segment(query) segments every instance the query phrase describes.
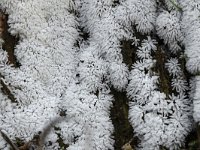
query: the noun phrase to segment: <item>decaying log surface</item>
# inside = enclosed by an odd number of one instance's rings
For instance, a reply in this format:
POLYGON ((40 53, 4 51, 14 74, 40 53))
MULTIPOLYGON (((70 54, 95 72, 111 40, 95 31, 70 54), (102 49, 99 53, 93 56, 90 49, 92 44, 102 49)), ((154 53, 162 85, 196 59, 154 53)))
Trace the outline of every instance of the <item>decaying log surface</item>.
MULTIPOLYGON (((113 89, 112 88, 111 92, 114 96, 115 100, 113 103, 113 107, 111 109, 111 116, 112 122, 114 126, 115 132, 114 130, 113 136, 115 140, 115 144, 114 146, 116 150, 120 150, 123 146, 127 144, 127 142, 130 147, 133 147, 138 144, 138 142, 136 138, 134 138, 134 130, 131 126, 128 119, 128 108, 129 110, 128 103, 129 101, 127 97, 125 92, 118 92, 117 90, 113 89)), ((2 12, 0 12, 0 36, 3 40, 4 41, 3 45, 3 49, 7 51, 9 58, 9 63, 13 65, 13 67, 19 67, 20 65, 17 60, 15 56, 14 49, 19 40, 18 38, 13 36, 8 32, 9 26, 7 23, 8 17, 8 15, 7 15, 2 12)), ((160 80, 161 84, 161 91, 167 94, 171 92, 170 90, 171 88, 169 83, 171 79, 166 76, 166 70, 163 69, 163 62, 165 58, 166 54, 163 54, 160 50, 155 54, 155 58, 159 67, 155 68, 160 75, 162 79, 160 80)), ((130 69, 135 60, 135 55, 134 50, 137 48, 132 46, 130 41, 122 41, 122 52, 124 56, 124 61, 130 69)), ((199 147, 200 143, 199 142, 200 140, 199 127, 197 131, 192 131, 186 139, 186 148, 189 149, 193 149, 199 147)), ((13 96, 11 93, 8 89, 9 89, 7 86, 2 83, 2 91, 9 96, 11 100, 15 98, 13 96)), ((140 38, 144 37, 141 35, 139 35, 140 38)), ((187 72, 184 73, 188 76, 187 72)), ((160 45, 158 45, 159 49, 160 45)))

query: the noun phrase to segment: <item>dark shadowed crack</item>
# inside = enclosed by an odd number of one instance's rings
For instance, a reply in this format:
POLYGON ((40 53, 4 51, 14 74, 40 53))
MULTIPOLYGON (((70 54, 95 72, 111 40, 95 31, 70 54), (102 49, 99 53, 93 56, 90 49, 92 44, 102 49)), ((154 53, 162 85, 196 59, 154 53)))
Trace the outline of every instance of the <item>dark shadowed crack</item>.
POLYGON ((129 70, 131 70, 131 67, 133 63, 134 63, 136 59, 135 60, 136 56, 136 51, 137 47, 133 46, 131 41, 121 41, 122 49, 121 53, 122 53, 123 58, 123 62, 128 66, 129 70))
MULTIPOLYGON (((1 90, 6 96, 7 94, 7 97, 12 101, 10 102, 16 103, 17 102, 16 99, 9 88, 9 86, 4 83, 2 79, 1 80, 0 78, 1 90)), ((1 74, 0 77, 1 78, 1 74)))
POLYGON ((138 142, 136 138, 134 138, 133 129, 131 125, 130 124, 128 116, 129 107, 128 105, 129 101, 127 97, 125 92, 120 92, 112 88, 111 87, 111 91, 112 95, 114 95, 113 107, 111 109, 111 119, 114 126, 114 132, 113 134, 115 142, 114 147, 115 150, 121 150, 122 146, 132 140, 132 142, 130 144, 133 146, 132 147, 136 146, 138 142))
POLYGON ((11 35, 8 31, 9 27, 8 22, 7 24, 8 19, 8 15, 3 13, 4 12, 0 12, 1 18, 2 31, 2 35, 1 36, 4 41, 3 46, 2 46, 5 51, 7 51, 9 63, 13 65, 13 67, 20 67, 20 65, 16 58, 15 54, 14 53, 15 46, 16 46, 19 40, 19 38, 11 35))
POLYGON ((153 55, 153 56, 156 61, 156 66, 155 64, 154 70, 159 76, 159 85, 158 83, 159 91, 160 91, 166 94, 167 97, 169 97, 169 96, 172 92, 171 82, 171 78, 165 66, 165 64, 169 58, 166 52, 166 51, 163 50, 160 44, 158 44, 156 52, 153 55))
MULTIPOLYGON (((8 19, 8 15, 4 14, 1 10, 0 13, 0 38, 2 38, 4 42, 2 48, 6 51, 7 51, 8 56, 8 60, 9 64, 10 64, 14 67, 18 67, 20 66, 16 59, 15 55, 14 54, 14 49, 16 45, 18 42, 18 38, 15 37, 11 35, 8 31, 9 26, 8 25, 7 23, 8 19)), ((0 79, 1 89, 4 94, 7 95, 10 100, 14 103, 16 103, 16 99, 9 88, 9 84, 8 86, 3 80, 3 77, 0 73, 0 79)))

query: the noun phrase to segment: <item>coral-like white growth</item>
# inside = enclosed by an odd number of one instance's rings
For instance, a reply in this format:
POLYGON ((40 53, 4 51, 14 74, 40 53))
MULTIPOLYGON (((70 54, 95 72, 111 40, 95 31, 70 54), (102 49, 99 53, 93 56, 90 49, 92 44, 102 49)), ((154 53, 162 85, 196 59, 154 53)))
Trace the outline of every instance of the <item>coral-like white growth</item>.
POLYGON ((166 67, 170 75, 176 77, 180 76, 182 73, 180 66, 179 62, 178 64, 178 59, 174 58, 171 58, 167 61, 166 66, 166 67))
POLYGON ((155 22, 156 16, 156 2, 153 0, 140 0, 142 1, 134 0, 128 0, 124 2, 125 7, 129 8, 128 9, 128 13, 130 16, 130 20, 136 24, 136 27, 139 32, 144 33, 149 33, 153 30, 155 22))
POLYGON ((129 73, 127 68, 126 65, 121 63, 122 64, 115 63, 117 62, 112 62, 114 63, 110 63, 109 70, 109 75, 108 79, 109 79, 113 86, 119 90, 123 90, 126 86, 128 83, 127 76, 128 78, 128 73, 129 73))
POLYGON ((181 42, 183 38, 181 30, 181 26, 180 25, 179 20, 175 14, 165 11, 161 13, 160 13, 158 17, 157 16, 156 24, 156 28, 158 36, 162 39, 164 39, 165 44, 168 44, 171 50, 172 51, 176 52, 181 49, 180 48, 177 43, 177 42, 181 42))
MULTIPOLYGON (((71 6, 71 1, 60 0, 56 2, 47 0, 41 3, 37 0, 32 1, 19 1, 15 3, 11 1, 1 1, 1 8, 5 9, 10 16, 8 22, 10 26, 9 30, 12 35, 18 35, 20 38, 19 44, 15 47, 15 54, 21 65, 18 69, 6 64, 8 64, 5 52, 1 48, 0 53, 1 60, 0 63, 0 72, 2 81, 13 96, 12 100, 14 103, 13 105, 7 98, 5 102, 2 100, 0 104, 2 112, 0 115, 2 119, 0 123, 2 128, 13 138, 18 137, 27 141, 31 139, 38 131, 42 131, 44 126, 51 121, 52 118, 59 116, 59 111, 58 104, 62 95, 72 81, 74 83, 76 64, 77 66, 76 51, 74 45, 78 36, 78 32, 76 28, 77 23, 74 16, 69 13, 71 6), (7 107, 3 107, 3 103, 7 103, 7 107)), ((45 139, 52 142, 52 148, 59 149, 58 143, 56 143, 58 138, 54 131, 45 139)))
POLYGON ((93 54, 95 50, 95 47, 89 47, 84 49, 83 53, 80 54, 80 61, 79 66, 77 69, 79 76, 80 76, 79 79, 83 85, 84 84, 87 87, 89 91, 97 92, 98 88, 102 83, 103 78, 104 76, 107 72, 107 66, 105 62, 104 64, 104 61, 93 54))
POLYGON ((170 58, 166 64, 165 64, 167 69, 169 73, 172 78, 171 83, 172 89, 174 90, 181 95, 184 95, 184 91, 185 93, 188 89, 188 86, 186 80, 184 78, 183 72, 181 68, 177 58, 170 58))
POLYGON ((105 61, 101 63, 103 63, 107 64, 107 69, 103 71, 104 72, 106 71, 107 74, 104 73, 104 77, 111 82, 113 86, 119 90, 120 90, 124 89, 128 82, 127 77, 128 79, 128 68, 122 62, 123 60, 120 47, 120 42, 123 38, 127 38, 126 39, 131 37, 131 33, 129 34, 116 20, 114 15, 115 11, 112 7, 112 1, 98 1, 84 0, 82 6, 80 9, 81 18, 80 19, 80 23, 89 34, 90 36, 89 41, 89 45, 90 47, 94 47, 92 53, 97 56, 94 56, 105 61))
MULTIPOLYGON (((40 80, 46 86, 50 93, 58 95, 61 95, 63 91, 68 85, 71 79, 75 75, 74 71, 76 67, 75 57, 75 50, 73 47, 78 35, 75 18, 73 15, 68 12, 70 3, 70 1, 59 0, 59 5, 53 1, 45 1, 41 4, 37 0, 33 1, 19 2, 17 6, 7 9, 11 9, 16 12, 10 14, 8 22, 10 26, 9 31, 14 35, 19 35, 22 41, 16 46, 15 53, 18 60, 22 65, 21 69, 33 75, 36 80, 40 80)), ((10 7, 9 5, 5 5, 5 7, 10 7)))
POLYGON ((199 52, 200 44, 199 36, 200 30, 200 23, 199 19, 200 13, 199 7, 200 3, 199 1, 193 0, 192 2, 187 0, 184 0, 180 2, 183 9, 182 26, 182 30, 184 34, 184 38, 185 52, 188 58, 187 64, 186 65, 188 70, 192 73, 196 73, 200 71, 200 59, 199 55, 200 51, 199 52))
MULTIPOLYGON (((188 58, 187 67, 192 73, 199 72, 200 65, 199 48, 200 23, 198 19, 200 15, 199 6, 199 1, 193 0, 191 5, 190 0, 174 1, 179 6, 183 8, 183 17, 172 2, 164 1, 171 13, 156 8, 157 0, 119 0, 119 4, 114 5, 114 0, 45 0, 41 1, 37 0, 1 0, 0 7, 9 14, 9 33, 20 38, 15 48, 15 55, 21 66, 16 69, 9 64, 7 54, 2 48, 3 41, 0 37, 0 78, 2 86, 6 86, 12 97, 7 96, 0 90, 0 126, 13 140, 16 136, 27 141, 31 139, 36 132, 42 131, 44 126, 55 117, 65 112, 65 121, 57 123, 58 131, 52 129, 45 142, 51 141, 53 145, 46 145, 45 149, 61 149, 57 141, 59 134, 65 144, 69 145, 68 149, 73 150, 81 149, 86 150, 95 150, 114 149, 112 135, 114 129, 109 117, 113 99, 110 90, 112 86, 120 91, 127 90, 127 95, 131 99, 130 103, 129 118, 136 135, 141 141, 139 148, 144 149, 158 149, 162 146, 171 149, 176 149, 182 145, 186 136, 191 128, 190 120, 191 114, 190 102, 185 94, 188 92, 188 86, 183 74, 181 66, 175 57, 168 60, 164 69, 168 70, 171 81, 171 87, 172 93, 163 93, 159 91, 159 72, 155 73, 156 65, 155 54, 157 50, 156 41, 149 36, 141 42, 137 37, 142 38, 145 34, 158 35, 174 54, 180 49, 180 42, 184 42, 188 58), (137 56, 130 73, 123 59, 121 44, 123 40, 130 40, 137 56), (78 26, 84 32, 89 34, 85 39, 79 37, 78 26), (139 37, 137 31, 144 35, 139 37)), ((196 76, 196 89, 193 94, 194 98, 194 116, 196 121, 200 121, 199 104, 199 78, 196 76)), ((0 137, 0 148, 9 148, 0 137)))
POLYGON ((128 27, 131 27, 131 22, 135 24, 136 26, 137 31, 141 32, 142 33, 150 33, 154 28, 155 23, 156 19, 156 1, 154 0, 139 0, 141 1, 135 0, 127 0, 123 2, 121 2, 121 5, 117 8, 116 17, 118 20, 120 22, 128 27))
POLYGON ((193 102, 194 111, 193 116, 196 122, 199 122, 200 120, 200 111, 199 113, 200 107, 199 101, 200 95, 199 96, 200 90, 200 76, 196 76, 194 80, 196 82, 193 83, 195 88, 193 98, 194 99, 193 102))
MULTIPOLYGON (((26 140, 30 140, 33 136, 33 135, 39 131, 41 131, 44 125, 57 115, 58 111, 56 97, 51 96, 45 91, 45 87, 43 87, 39 81, 35 81, 32 77, 18 69, 10 68, 12 67, 5 64, 7 63, 1 63, 0 71, 3 78, 1 76, 1 81, 7 86, 9 86, 10 93, 16 96, 12 100, 17 101, 18 105, 14 102, 12 102, 6 98, 2 99, 0 104, 1 110, 1 120, 0 124, 2 129, 6 130, 7 133, 13 137, 11 138, 17 137, 22 138, 26 140)), ((2 57, 5 53, 1 51, 1 55, 2 57)))
MULTIPOLYGON (((186 66, 189 71, 194 74, 199 74, 200 68, 200 56, 199 58, 200 50, 200 23, 199 19, 200 15, 200 1, 196 0, 191 0, 193 1, 187 0, 182 0, 184 1, 180 1, 181 6, 183 10, 182 21, 182 32, 184 33, 184 37, 185 53, 187 57, 187 61, 186 66)), ((192 92, 193 106, 194 108, 193 113, 194 111, 193 116, 196 122, 199 122, 200 120, 200 114, 199 94, 199 88, 200 90, 199 83, 199 77, 198 75, 193 79, 192 84, 192 92)))
POLYGON ((105 85, 101 85, 102 89, 99 88, 99 92, 98 95, 92 94, 88 88, 84 86, 84 84, 80 86, 79 84, 75 84, 70 86, 69 90, 66 92, 64 100, 60 104, 60 106, 64 111, 65 109, 68 116, 74 116, 74 118, 70 119, 68 123, 64 125, 60 125, 62 135, 66 144, 70 144, 69 149, 71 150, 75 150, 78 148, 86 150, 89 145, 89 149, 96 149, 98 150, 103 149, 113 149, 113 141, 110 136, 113 130, 113 127, 109 118, 109 110, 112 103, 112 97, 109 93, 109 89, 106 90, 105 85), (73 145, 73 141, 76 136, 77 140, 73 145))
POLYGON ((172 86, 173 88, 171 89, 175 90, 180 93, 185 92, 187 89, 188 91, 187 82, 181 78, 174 78, 176 79, 172 79, 172 86))
MULTIPOLYGON (((190 119, 191 113, 188 99, 184 95, 186 88, 185 81, 180 79, 179 82, 173 82, 172 85, 178 96, 172 94, 168 100, 167 96, 165 94, 158 91, 158 81, 159 77, 152 70, 155 63, 151 55, 152 51, 156 51, 155 46, 153 41, 148 36, 148 40, 144 40, 141 47, 137 52, 139 60, 134 64, 129 77, 130 81, 127 88, 127 95, 131 98, 129 114, 131 124, 134 128, 135 134, 139 137, 141 141, 140 145, 139 145, 141 149, 160 149, 161 145, 166 147, 170 149, 175 149, 182 145, 186 136, 191 128, 191 123, 190 119), (144 51, 145 49, 145 55, 140 55, 142 54, 141 50, 144 51)), ((174 59, 167 63, 167 67, 173 76, 180 75, 181 70, 176 62, 178 61, 174 59), (173 71, 172 67, 175 66, 173 71)))

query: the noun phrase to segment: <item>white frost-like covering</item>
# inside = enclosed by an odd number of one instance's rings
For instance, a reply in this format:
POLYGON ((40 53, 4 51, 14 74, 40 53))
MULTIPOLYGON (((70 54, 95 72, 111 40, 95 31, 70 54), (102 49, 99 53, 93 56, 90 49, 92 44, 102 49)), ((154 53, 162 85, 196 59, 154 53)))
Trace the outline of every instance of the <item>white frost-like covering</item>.
POLYGON ((183 10, 182 21, 182 30, 184 34, 184 41, 185 49, 185 53, 188 59, 186 65, 187 69, 192 73, 198 75, 194 78, 193 85, 193 100, 194 98, 193 105, 194 105, 193 116, 196 122, 199 122, 200 120, 200 99, 199 94, 200 86, 199 82, 200 62, 200 18, 199 20, 200 14, 200 1, 196 0, 181 0, 180 3, 183 10))
POLYGON ((164 39, 165 44, 168 44, 170 50, 174 53, 175 53, 181 49, 177 42, 181 42, 183 38, 181 31, 181 27, 178 19, 176 14, 170 13, 166 11, 160 13, 156 20, 156 28, 158 36, 162 39, 164 39))
MULTIPOLYGON (((161 145, 170 149, 175 149, 179 147, 183 144, 185 137, 191 129, 190 118, 190 103, 185 95, 187 90, 187 85, 177 59, 173 57, 166 62, 166 67, 172 80, 171 84, 172 90, 172 95, 167 95, 159 91, 159 77, 153 70, 156 62, 151 55, 157 51, 156 42, 149 37, 143 41, 141 45, 136 52, 138 60, 133 65, 131 73, 129 75, 128 67, 124 64, 120 42, 124 40, 131 40, 136 48, 140 43, 134 32, 140 32, 142 34, 147 34, 154 33, 155 24, 158 37, 162 38, 169 47, 175 53, 180 49, 178 43, 182 41, 181 26, 185 37, 184 42, 189 60, 187 63, 188 70, 195 72, 199 71, 199 43, 200 24, 197 19, 199 16, 199 10, 197 5, 191 6, 190 0, 183 0, 181 3, 184 8, 184 16, 182 21, 183 25, 180 26, 178 17, 172 13, 165 12, 159 13, 157 20, 156 0, 119 0, 120 4, 113 7, 114 0, 42 0, 17 0, 14 2, 11 0, 1 0, 0 8, 5 9, 9 16, 9 32, 15 36, 19 36, 20 40, 15 49, 15 55, 21 66, 17 68, 9 65, 7 55, 0 44, 0 78, 2 83, 8 87, 8 89, 14 97, 15 102, 11 102, 11 100, 0 91, 0 126, 12 139, 18 137, 27 141, 31 139, 38 131, 42 131, 43 127, 55 117, 60 115, 60 111, 66 114, 66 120, 57 124, 57 131, 52 130, 51 133, 46 140, 52 142, 51 146, 46 145, 46 149, 61 149, 57 142, 58 138, 56 132, 60 135, 64 143, 69 145, 68 150, 100 150, 113 149, 114 140, 112 138, 113 126, 109 117, 113 99, 110 93, 110 85, 120 91, 126 89, 128 95, 131 100, 129 114, 130 121, 136 134, 141 140, 139 147, 142 149, 154 150, 159 149, 161 145), (78 26, 90 35, 86 40, 79 37, 78 26), (78 18, 72 13, 76 11, 78 18), (132 24, 136 27, 136 31, 134 31, 132 24), (80 46, 79 50, 74 44, 80 46)), ((198 77, 194 95, 195 99, 195 110, 194 115, 197 121, 199 117, 198 77)), ((9 148, 0 136, 0 148, 9 148)), ((170 3, 166 3, 171 9, 170 3)), ((194 4, 198 2, 193 0, 194 4)))
POLYGON ((157 149, 159 150, 161 145, 167 148, 171 149, 175 149, 182 145, 184 141, 185 137, 191 129, 190 116, 191 118, 190 109, 190 101, 184 96, 185 88, 185 81, 177 76, 178 75, 182 74, 182 73, 177 60, 169 60, 166 66, 171 75, 173 79, 180 79, 183 83, 183 85, 176 82, 172 82, 172 86, 176 94, 169 95, 169 98, 167 98, 166 94, 162 93, 158 90, 158 81, 159 77, 153 72, 153 68, 156 62, 151 55, 152 51, 156 51, 155 42, 148 37, 148 40, 144 40, 141 47, 138 49, 137 53, 139 60, 133 64, 132 70, 129 78, 130 82, 127 88, 127 95, 131 98, 129 114, 130 120, 136 134, 141 140, 140 147, 142 149, 146 149, 153 150, 157 149), (173 67, 175 71, 171 71, 173 67), (139 54, 145 54, 147 55, 138 55, 139 54))
POLYGON ((111 139, 111 135, 113 131, 113 127, 109 115, 110 111, 109 110, 113 100, 111 95, 109 94, 110 92, 109 88, 104 85, 98 88, 99 92, 95 95, 92 91, 88 90, 87 87, 81 85, 79 84, 75 84, 70 86, 69 90, 66 92, 65 97, 66 101, 61 103, 62 109, 67 111, 68 116, 74 116, 76 117, 67 124, 60 124, 61 129, 61 133, 66 136, 63 137, 65 143, 73 143, 67 148, 70 150, 75 150, 80 149, 87 150, 91 150, 95 149, 96 150, 113 149, 113 140, 111 139), (70 136, 77 136, 75 143, 70 136))
POLYGON ((126 1, 122 2, 121 3, 117 9, 117 11, 115 15, 117 19, 122 20, 123 20, 123 24, 128 27, 131 27, 131 23, 135 24, 136 26, 137 31, 138 31, 144 34, 146 33, 150 33, 154 28, 154 27, 156 20, 156 1, 154 0, 124 0, 126 1))
POLYGON ((192 73, 198 73, 200 70, 200 29, 200 19, 199 21, 200 13, 200 2, 197 0, 191 0, 193 1, 188 0, 184 0, 180 2, 183 9, 182 22, 182 30, 184 34, 184 38, 185 52, 188 58, 188 60, 186 66, 188 70, 192 73))
MULTIPOLYGON (((0 57, 2 57, 0 67, 1 80, 7 85, 14 96, 18 104, 12 103, 6 98, 5 102, 1 100, 1 126, 12 139, 18 137, 27 141, 31 139, 39 131, 53 118, 59 115, 59 111, 65 112, 67 116, 66 120, 56 125, 61 129, 57 131, 52 131, 47 140, 53 144, 45 149, 60 149, 57 142, 58 138, 55 133, 59 133, 65 144, 69 144, 68 149, 73 150, 82 149, 86 150, 91 149, 103 150, 101 149, 113 149, 113 141, 111 137, 113 129, 109 116, 109 110, 113 99, 107 86, 103 84, 103 75, 107 74, 107 64, 105 60, 99 56, 104 54, 97 54, 102 51, 98 49, 98 45, 95 41, 91 41, 91 46, 86 45, 78 51, 74 46, 78 37, 76 17, 70 13, 72 4, 71 1, 60 0, 58 1, 53 1, 46 0, 42 2, 38 0, 28 1, 20 1, 14 4, 10 1, 4 1, 1 3, 1 7, 5 8, 10 17, 8 21, 10 24, 10 31, 12 35, 19 35, 20 41, 15 50, 16 56, 21 65, 18 69, 8 65, 6 53, 1 49, 0 57), (77 60, 80 59, 79 65, 77 60)), ((119 73, 115 73, 116 78, 114 82, 118 83, 120 89, 124 88, 127 83, 127 78, 128 74, 126 66, 122 64, 122 57, 120 53, 116 51, 121 59, 116 59, 115 63, 119 61, 119 65, 125 68, 125 76, 120 76, 119 73), (115 82, 124 78, 123 85, 117 82, 115 82)), ((105 25, 108 24, 110 29, 114 27, 114 30, 119 29, 108 22, 109 18, 105 17, 105 25)), ((106 30, 106 35, 110 35, 110 41, 115 35, 110 34, 106 30)), ((119 42, 116 37, 114 40, 114 47, 119 42)), ((96 24, 96 29, 102 27, 96 24)), ((92 28, 88 30, 92 35, 92 28)), ((115 60, 114 56, 110 61, 115 60)), ((100 32, 104 34, 104 29, 100 32)))
MULTIPOLYGON (((131 34, 125 31, 126 27, 124 28, 117 22, 114 15, 116 11, 112 7, 112 0, 103 1, 103 0, 98 1, 88 0, 83 0, 82 7, 81 5, 80 12, 81 16, 80 21, 81 26, 84 27, 84 31, 88 32, 90 36, 89 39, 89 45, 91 50, 82 53, 90 53, 97 58, 94 59, 101 59, 98 62, 100 61, 106 65, 106 67, 101 74, 101 78, 104 76, 113 86, 119 90, 124 89, 128 82, 127 77, 128 79, 128 69, 125 64, 122 63, 123 59, 121 54, 120 41, 124 38, 130 38, 131 34)), ((83 74, 84 72, 80 73, 81 76, 88 76, 83 74)))
MULTIPOLYGON (((1 80, 5 85, 9 86, 10 90, 15 97, 18 104, 17 105, 6 98, 1 99, 0 103, 1 111, 0 116, 1 120, 0 124, 1 128, 5 130, 12 138, 17 137, 27 140, 32 139, 33 135, 42 130, 46 123, 50 122, 53 118, 57 116, 58 109, 57 106, 57 101, 56 97, 50 95, 46 92, 46 88, 42 86, 40 82, 36 80, 29 75, 19 69, 15 69, 5 63, 8 63, 1 61, 0 65, 0 69, 1 75, 5 78, 1 78, 1 80)), ((1 49, 0 53, 1 57, 7 57, 5 52, 1 49)), ((50 139, 53 143, 58 139, 56 138, 50 139)))
POLYGON ((194 86, 193 100, 193 104, 194 110, 193 116, 196 122, 199 122, 200 120, 200 111, 199 113, 200 109, 200 76, 196 76, 194 79, 194 84, 193 82, 194 86))
MULTIPOLYGON (((1 57, 0 68, 1 79, 4 84, 7 85, 11 93, 14 97, 17 103, 18 104, 12 103, 6 97, 6 100, 1 99, 1 113, 0 115, 1 119, 0 126, 12 138, 18 137, 27 141, 32 139, 33 135, 42 130, 44 126, 50 122, 54 118, 59 116, 59 106, 61 97, 72 81, 73 83, 76 73, 75 74, 76 66, 76 49, 73 47, 78 35, 75 18, 69 11, 72 5, 71 1, 59 0, 60 1, 49 0, 41 1, 37 0, 25 1, 20 1, 14 2, 10 0, 2 0, 0 5, 3 10, 4 8, 9 15, 8 23, 10 27, 9 30, 12 35, 21 37, 19 43, 15 49, 15 54, 21 65, 19 68, 15 68, 9 65, 8 65, 6 53, 0 48, 0 59, 1 57)), ((55 142, 59 139, 53 131, 46 140, 53 143, 50 149, 59 149, 58 143, 55 142)))

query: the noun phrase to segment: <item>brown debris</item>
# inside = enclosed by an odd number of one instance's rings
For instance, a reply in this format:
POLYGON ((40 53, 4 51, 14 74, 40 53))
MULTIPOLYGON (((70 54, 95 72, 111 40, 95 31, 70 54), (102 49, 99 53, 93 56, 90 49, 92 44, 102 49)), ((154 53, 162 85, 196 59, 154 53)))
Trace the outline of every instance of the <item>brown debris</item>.
POLYGON ((15 36, 13 36, 8 32, 9 26, 7 22, 8 20, 8 15, 3 12, 0 9, 0 42, 3 41, 2 48, 7 52, 8 56, 9 64, 12 64, 13 67, 19 67, 19 63, 17 61, 16 57, 14 53, 15 46, 16 46, 19 40, 19 38, 15 36))
POLYGON ((4 28, 5 18, 6 18, 4 14, 2 14, 4 13, 0 11, 0 38, 2 38, 4 30, 4 28))
POLYGON ((133 137, 131 140, 122 146, 122 150, 134 150, 131 145, 130 143, 133 141, 133 137))

